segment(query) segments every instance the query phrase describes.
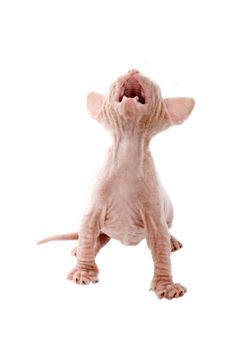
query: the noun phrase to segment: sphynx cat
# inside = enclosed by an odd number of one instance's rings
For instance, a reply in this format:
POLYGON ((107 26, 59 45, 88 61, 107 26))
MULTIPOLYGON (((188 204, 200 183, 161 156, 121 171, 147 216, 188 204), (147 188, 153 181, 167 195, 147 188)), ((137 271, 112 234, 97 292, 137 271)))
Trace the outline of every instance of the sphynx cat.
POLYGON ((87 107, 92 117, 102 124, 112 134, 113 144, 108 152, 106 161, 98 177, 87 212, 84 216, 78 233, 49 237, 37 243, 43 243, 53 240, 78 239, 79 243, 73 252, 77 259, 76 265, 69 274, 68 278, 78 284, 98 283, 98 268, 95 262, 95 258, 100 249, 109 242, 111 238, 116 239, 126 245, 135 245, 145 238, 152 254, 154 265, 154 274, 151 284, 151 288, 159 298, 173 299, 183 296, 187 289, 180 284, 174 283, 172 278, 170 256, 171 252, 179 249, 183 245, 169 233, 173 218, 173 210, 171 202, 158 177, 149 148, 149 142, 153 136, 173 125, 181 124, 190 114, 194 106, 194 100, 190 98, 162 98, 159 86, 134 69, 119 78, 113 83, 107 96, 92 92, 87 96, 87 107))

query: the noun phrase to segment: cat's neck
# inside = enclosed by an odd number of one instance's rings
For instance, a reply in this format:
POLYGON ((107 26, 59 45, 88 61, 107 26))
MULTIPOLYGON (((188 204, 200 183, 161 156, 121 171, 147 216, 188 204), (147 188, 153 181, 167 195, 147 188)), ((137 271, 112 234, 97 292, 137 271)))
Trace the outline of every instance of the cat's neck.
POLYGON ((129 169, 136 170, 142 169, 144 164, 145 159, 151 158, 148 145, 148 141, 140 135, 129 135, 125 134, 120 136, 114 137, 114 142, 112 146, 110 151, 111 157, 111 163, 114 168, 118 168, 123 167, 129 169))

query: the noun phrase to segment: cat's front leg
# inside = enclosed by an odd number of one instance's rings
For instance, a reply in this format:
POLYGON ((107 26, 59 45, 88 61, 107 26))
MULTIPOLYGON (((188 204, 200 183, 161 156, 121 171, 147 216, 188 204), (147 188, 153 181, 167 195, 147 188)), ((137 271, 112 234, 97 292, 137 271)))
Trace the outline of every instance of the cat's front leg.
POLYGON ((77 251, 77 261, 76 265, 70 272, 67 277, 69 279, 73 281, 78 284, 89 284, 90 282, 94 283, 98 282, 98 273, 99 271, 95 261, 97 238, 99 236, 100 228, 100 212, 96 210, 92 210, 92 211, 85 215, 79 232, 79 239, 77 251))
POLYGON ((179 284, 173 282, 171 270, 171 263, 170 259, 171 249, 170 235, 167 228, 166 224, 160 222, 151 216, 147 213, 144 217, 145 224, 146 230, 146 236, 148 245, 152 253, 154 264, 154 275, 151 284, 151 288, 159 298, 163 298, 170 299, 177 298, 183 296, 186 291, 186 288, 179 284))

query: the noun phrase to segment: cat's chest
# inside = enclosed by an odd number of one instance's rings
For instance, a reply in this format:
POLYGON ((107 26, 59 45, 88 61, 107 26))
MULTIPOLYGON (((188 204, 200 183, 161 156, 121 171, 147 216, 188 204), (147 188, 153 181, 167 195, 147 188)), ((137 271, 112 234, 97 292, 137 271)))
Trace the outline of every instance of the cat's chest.
POLYGON ((143 221, 141 215, 141 204, 137 189, 132 181, 131 185, 128 183, 124 183, 112 189, 109 199, 107 207, 105 221, 102 230, 113 238, 120 240, 124 244, 128 245, 135 244, 139 243, 145 236, 143 221))

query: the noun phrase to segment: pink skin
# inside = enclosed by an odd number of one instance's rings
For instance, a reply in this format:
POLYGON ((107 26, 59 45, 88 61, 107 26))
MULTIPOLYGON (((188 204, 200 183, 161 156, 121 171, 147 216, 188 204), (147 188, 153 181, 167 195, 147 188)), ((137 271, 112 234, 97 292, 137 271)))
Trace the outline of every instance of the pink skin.
POLYGON ((105 96, 94 92, 88 95, 87 102, 87 107, 91 115, 105 127, 113 135, 113 144, 108 152, 106 161, 98 177, 87 212, 83 218, 79 233, 50 237, 38 243, 43 243, 50 240, 79 239, 78 247, 73 252, 77 259, 76 265, 69 274, 68 278, 79 284, 86 284, 98 282, 98 268, 95 262, 95 257, 98 252, 111 238, 116 239, 127 245, 135 245, 145 238, 151 251, 154 264, 154 274, 151 284, 151 288, 159 298, 176 298, 184 295, 186 288, 172 280, 170 253, 182 247, 181 243, 168 233, 173 219, 173 210, 171 202, 158 177, 149 148, 149 142, 153 136, 173 125, 182 123, 190 114, 194 106, 194 100, 190 98, 175 98, 163 99, 158 85, 142 75, 136 70, 132 70, 112 83, 109 95, 105 96))

